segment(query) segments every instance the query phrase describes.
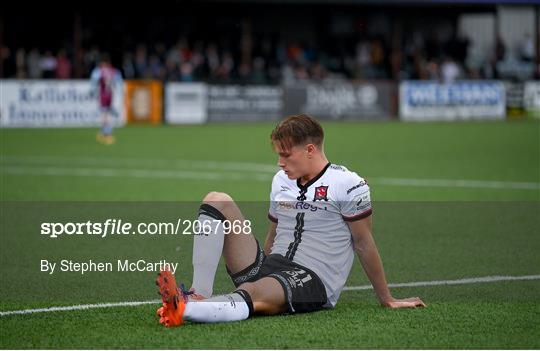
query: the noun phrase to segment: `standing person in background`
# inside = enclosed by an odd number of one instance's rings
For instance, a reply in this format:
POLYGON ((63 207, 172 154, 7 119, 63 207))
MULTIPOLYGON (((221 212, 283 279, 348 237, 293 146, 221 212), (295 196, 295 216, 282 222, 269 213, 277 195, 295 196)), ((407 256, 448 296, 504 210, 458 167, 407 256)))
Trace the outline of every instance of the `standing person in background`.
POLYGON ((116 138, 112 135, 113 129, 112 116, 117 114, 112 107, 114 90, 122 86, 122 78, 120 72, 112 66, 108 55, 104 54, 101 58, 100 63, 92 72, 91 75, 92 91, 98 95, 100 114, 101 112, 101 129, 97 136, 97 141, 104 144, 109 145, 114 143, 116 138))

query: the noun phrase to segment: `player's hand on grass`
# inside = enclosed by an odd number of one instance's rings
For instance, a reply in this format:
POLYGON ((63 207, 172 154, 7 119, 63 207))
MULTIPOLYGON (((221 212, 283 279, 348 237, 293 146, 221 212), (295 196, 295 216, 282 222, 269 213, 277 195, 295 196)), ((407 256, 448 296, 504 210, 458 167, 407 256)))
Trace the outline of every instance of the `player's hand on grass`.
POLYGON ((413 298, 399 299, 391 298, 390 300, 381 302, 382 307, 393 308, 410 308, 423 307, 427 307, 425 303, 418 297, 411 297, 413 298))

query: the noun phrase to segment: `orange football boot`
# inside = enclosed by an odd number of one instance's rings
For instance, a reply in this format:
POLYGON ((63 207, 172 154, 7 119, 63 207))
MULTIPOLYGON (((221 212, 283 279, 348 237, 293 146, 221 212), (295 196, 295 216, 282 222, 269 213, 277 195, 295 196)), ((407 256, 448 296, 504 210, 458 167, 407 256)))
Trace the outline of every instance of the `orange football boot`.
POLYGON ((160 318, 159 322, 166 327, 173 327, 183 325, 183 315, 187 301, 187 297, 182 290, 178 288, 174 276, 170 270, 163 270, 157 275, 156 284, 158 287, 158 293, 161 295, 163 304, 157 311, 157 313, 160 318))
POLYGON ((206 299, 208 298, 204 296, 195 292, 194 288, 190 288, 189 291, 186 292, 184 288, 183 283, 181 287, 184 293, 184 295, 187 295, 188 301, 200 301, 206 299))

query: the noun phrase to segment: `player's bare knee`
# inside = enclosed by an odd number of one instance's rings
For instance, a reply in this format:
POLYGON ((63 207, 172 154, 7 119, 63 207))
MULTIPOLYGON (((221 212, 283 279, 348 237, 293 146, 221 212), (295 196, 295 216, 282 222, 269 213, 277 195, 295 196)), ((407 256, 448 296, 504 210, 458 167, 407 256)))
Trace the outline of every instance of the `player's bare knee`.
POLYGON ((221 211, 229 205, 234 201, 231 196, 225 193, 213 191, 209 193, 203 198, 203 202, 211 205, 221 211))
POLYGON ((232 198, 227 194, 222 192, 212 191, 211 191, 203 198, 203 202, 225 201, 232 200, 232 198))
POLYGON ((255 284, 251 282, 244 282, 246 283, 242 283, 238 288, 239 289, 244 290, 251 294, 255 289, 255 284))
POLYGON ((254 302, 258 299, 257 285, 252 282, 248 282, 241 284, 238 288, 238 289, 243 290, 245 290, 250 296, 254 302))
POLYGON ((255 313, 263 315, 272 315, 284 312, 286 309, 285 305, 278 300, 275 299, 265 291, 261 284, 257 284, 257 282, 249 282, 241 284, 238 289, 244 290, 250 295, 253 305, 255 313))
POLYGON ((286 311, 286 309, 285 305, 283 305, 272 303, 261 301, 257 301, 253 303, 254 312, 257 314, 262 315, 274 315, 282 313, 286 311))

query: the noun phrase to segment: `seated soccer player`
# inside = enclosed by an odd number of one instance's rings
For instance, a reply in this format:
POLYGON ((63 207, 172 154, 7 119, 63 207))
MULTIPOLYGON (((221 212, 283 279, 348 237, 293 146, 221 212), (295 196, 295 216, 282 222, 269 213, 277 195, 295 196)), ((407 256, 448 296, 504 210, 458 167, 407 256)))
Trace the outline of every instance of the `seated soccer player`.
POLYGON ((244 223, 244 217, 232 198, 225 193, 211 192, 205 197, 199 211, 199 221, 212 223, 212 235, 195 235, 193 253, 193 283, 190 290, 178 289, 171 271, 161 271, 156 281, 164 304, 158 311, 160 322, 167 327, 180 325, 185 321, 208 323, 244 320, 255 314, 272 315, 284 313, 297 313, 314 311, 335 306, 349 274, 356 252, 382 306, 396 308, 426 306, 420 298, 395 299, 389 291, 380 257, 372 235, 372 211, 369 187, 365 180, 343 166, 331 164, 325 156, 323 144, 324 136, 322 126, 314 119, 306 115, 290 116, 278 124, 271 134, 271 141, 278 158, 278 164, 281 169, 273 178, 268 216, 270 223, 263 249, 252 234, 225 234, 223 221, 244 223), (225 258, 227 269, 237 289, 229 294, 212 297, 215 273, 222 253, 225 258))

